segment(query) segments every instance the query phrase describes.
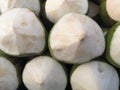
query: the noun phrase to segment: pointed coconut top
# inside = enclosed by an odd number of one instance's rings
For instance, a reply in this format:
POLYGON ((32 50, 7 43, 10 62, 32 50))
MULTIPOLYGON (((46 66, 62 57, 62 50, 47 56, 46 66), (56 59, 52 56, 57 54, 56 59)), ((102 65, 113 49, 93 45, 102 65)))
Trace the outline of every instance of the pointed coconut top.
POLYGON ((112 19, 116 21, 120 21, 120 0, 106 0, 106 9, 108 14, 112 19))
POLYGON ((45 8, 46 14, 49 20, 54 23, 59 20, 62 16, 70 12, 74 12, 84 14, 86 14, 88 10, 88 0, 47 0, 46 3, 45 8))
POLYGON ((104 51, 105 47, 105 43, 104 36, 102 30, 97 23, 88 17, 88 16, 80 14, 74 13, 69 13, 62 17, 55 25, 51 31, 49 38, 49 48, 52 56, 58 60, 61 61, 69 63, 82 63, 88 61, 89 61, 94 58, 101 55, 104 51))
POLYGON ((28 9, 22 8, 16 8, 14 9, 13 9, 5 13, 0 16, 0 49, 4 52, 11 55, 19 55, 24 54, 22 55, 26 54, 39 53, 44 50, 45 44, 45 32, 43 27, 41 23, 38 19, 33 12, 28 9))
POLYGON ((71 81, 72 90, 119 90, 119 77, 117 71, 110 65, 106 63, 99 61, 94 61, 90 62, 87 63, 83 64, 82 64, 77 67, 73 73, 72 72, 70 83, 71 81))
POLYGON ((67 83, 67 78, 64 70, 62 66, 63 65, 61 65, 56 61, 50 57, 46 56, 42 56, 35 58, 31 60, 31 61, 27 63, 24 69, 23 73, 22 77, 23 75, 23 81, 26 86, 29 90, 65 90, 67 83))
POLYGON ((26 8, 30 9, 38 15, 39 15, 40 9, 40 1, 38 0, 0 0, 0 9, 2 13, 3 13, 13 8, 26 8))

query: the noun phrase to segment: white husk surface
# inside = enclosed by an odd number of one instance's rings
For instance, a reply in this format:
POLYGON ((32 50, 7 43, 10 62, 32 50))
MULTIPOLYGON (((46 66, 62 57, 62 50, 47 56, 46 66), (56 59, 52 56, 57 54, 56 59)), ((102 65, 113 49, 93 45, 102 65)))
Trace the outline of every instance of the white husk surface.
POLYGON ((16 90, 18 87, 19 83, 16 71, 15 66, 13 66, 13 64, 9 61, 2 57, 0 57, 0 90, 16 90))
POLYGON ((38 53, 42 52, 45 46, 45 32, 43 27, 41 23, 32 11, 29 10, 24 8, 17 8, 13 9, 5 13, 0 16, 0 49, 6 53, 12 55, 18 55, 25 54, 38 53))
POLYGON ((73 73, 71 77, 71 80, 72 90, 119 90, 119 78, 117 73, 115 69, 111 66, 109 64, 98 61, 94 61, 92 62, 86 63, 79 66, 77 68, 73 73))
POLYGON ((106 9, 108 14, 112 19, 116 21, 120 21, 120 0, 106 0, 106 9))
POLYGON ((113 35, 110 47, 110 55, 114 62, 120 65, 120 38, 119 40, 120 34, 120 26, 118 26, 115 31, 113 35))
POLYGON ((33 11, 38 15, 40 11, 40 1, 38 0, 0 0, 0 9, 2 13, 3 13, 13 8, 27 8, 32 10, 33 11))
POLYGON ((88 9, 88 0, 47 0, 46 3, 45 8, 46 14, 49 20, 54 23, 58 21, 62 16, 70 12, 74 12, 84 14, 86 14, 88 9))
POLYGON ((26 87, 30 90, 65 90, 65 89, 67 82, 67 78, 65 74, 65 72, 62 66, 57 62, 51 58, 47 56, 39 56, 41 57, 34 58, 32 61, 28 62, 29 63, 25 66, 22 77, 23 77, 23 81, 26 87))
POLYGON ((98 25, 98 24, 88 17, 84 15, 75 13, 69 13, 61 18, 53 28, 50 34, 49 40, 49 48, 52 55, 58 60, 69 63, 82 63, 88 61, 89 61, 94 58, 100 55, 104 52, 105 46, 105 42, 103 33, 101 29, 98 25))

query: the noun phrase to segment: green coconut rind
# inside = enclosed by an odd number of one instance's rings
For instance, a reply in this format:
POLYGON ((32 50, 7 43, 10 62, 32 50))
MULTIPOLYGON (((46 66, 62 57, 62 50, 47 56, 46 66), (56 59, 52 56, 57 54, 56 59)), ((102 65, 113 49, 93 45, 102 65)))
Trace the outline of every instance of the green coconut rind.
POLYGON ((108 61, 113 65, 119 68, 120 68, 120 65, 114 61, 110 55, 110 48, 113 36, 116 29, 120 24, 120 22, 119 22, 114 25, 113 26, 108 32, 106 36, 106 45, 105 56, 108 61))
POLYGON ((107 1, 105 0, 97 0, 98 5, 99 4, 104 1, 107 1))
POLYGON ((106 35, 109 30, 109 28, 102 28, 102 30, 104 34, 105 37, 106 35))
POLYGON ((79 65, 80 64, 75 64, 77 65, 73 65, 71 69, 70 76, 71 77, 73 73, 77 68, 79 65))
POLYGON ((104 23, 105 26, 109 26, 109 27, 115 24, 115 21, 110 18, 106 10, 106 1, 102 1, 100 5, 100 9, 99 13, 103 23, 104 23))

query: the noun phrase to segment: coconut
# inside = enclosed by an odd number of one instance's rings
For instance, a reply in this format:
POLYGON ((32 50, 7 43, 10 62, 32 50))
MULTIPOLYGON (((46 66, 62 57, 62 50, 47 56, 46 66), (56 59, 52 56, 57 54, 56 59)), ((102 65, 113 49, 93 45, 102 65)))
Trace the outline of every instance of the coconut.
POLYGON ((74 12, 84 14, 86 14, 88 10, 88 0, 47 0, 46 2, 45 9, 47 17, 50 21, 54 23, 58 21, 61 17, 70 12, 74 12))
POLYGON ((88 16, 76 13, 69 13, 62 17, 53 27, 49 35, 48 43, 49 47, 49 50, 53 58, 55 58, 57 60, 67 63, 74 64, 78 64, 90 61, 91 60, 94 58, 99 56, 103 54, 105 48, 105 44, 104 35, 102 30, 98 24, 95 21, 88 17, 88 16))
POLYGON ((8 60, 2 57, 0 57, 0 90, 16 90, 18 88, 19 84, 19 82, 16 69, 14 65, 8 60))
POLYGON ((4 53, 15 56, 25 55, 36 54, 40 54, 45 48, 46 42, 45 31, 44 27, 41 22, 31 10, 23 8, 14 8, 16 9, 9 10, 9 11, 5 13, 0 16, 0 48, 4 53))
POLYGON ((108 14, 112 19, 116 21, 120 21, 120 9, 119 11, 120 5, 120 0, 106 0, 106 9, 108 14))
POLYGON ((22 77, 23 77, 23 81, 26 87, 30 90, 65 90, 67 82, 67 79, 66 74, 61 64, 60 64, 56 61, 50 57, 48 56, 40 56, 35 58, 33 58, 30 62, 29 61, 26 65, 24 69, 22 77))
POLYGON ((2 13, 4 13, 9 10, 13 8, 26 8, 30 9, 35 13, 37 14, 35 15, 39 15, 40 11, 40 1, 38 0, 0 0, 0 9, 2 13))
POLYGON ((73 72, 70 79, 71 84, 72 88, 72 90, 119 90, 119 79, 117 71, 110 65, 106 63, 99 61, 91 61, 93 62, 89 62, 78 66, 73 72))

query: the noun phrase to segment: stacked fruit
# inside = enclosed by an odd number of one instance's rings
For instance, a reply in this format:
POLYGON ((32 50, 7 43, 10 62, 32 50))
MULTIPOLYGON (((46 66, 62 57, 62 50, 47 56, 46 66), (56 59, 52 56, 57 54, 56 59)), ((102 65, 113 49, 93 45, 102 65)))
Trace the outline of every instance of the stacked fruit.
POLYGON ((0 0, 0 9, 1 13, 0 18, 0 90, 62 90, 119 90, 119 79, 120 57, 120 41, 119 37, 120 33, 120 13, 119 9, 120 5, 120 0, 58 0, 0 0))

